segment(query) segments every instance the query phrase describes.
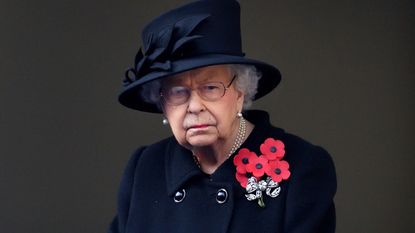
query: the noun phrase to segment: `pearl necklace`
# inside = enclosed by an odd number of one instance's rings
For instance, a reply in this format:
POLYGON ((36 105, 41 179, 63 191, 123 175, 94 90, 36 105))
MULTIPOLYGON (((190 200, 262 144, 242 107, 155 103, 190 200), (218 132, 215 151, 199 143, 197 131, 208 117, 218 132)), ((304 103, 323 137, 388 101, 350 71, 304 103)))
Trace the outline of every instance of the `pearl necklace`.
MULTIPOLYGON (((240 117, 240 122, 238 130, 237 135, 233 144, 226 158, 227 159, 231 158, 230 157, 242 144, 243 143, 246 136, 246 120, 242 117, 240 117)), ((196 155, 193 152, 193 158, 196 164, 200 169, 201 167, 200 163, 196 155)))
POLYGON ((227 159, 241 146, 244 141, 246 134, 246 120, 242 117, 241 116, 238 132, 236 138, 232 147, 227 156, 227 159))

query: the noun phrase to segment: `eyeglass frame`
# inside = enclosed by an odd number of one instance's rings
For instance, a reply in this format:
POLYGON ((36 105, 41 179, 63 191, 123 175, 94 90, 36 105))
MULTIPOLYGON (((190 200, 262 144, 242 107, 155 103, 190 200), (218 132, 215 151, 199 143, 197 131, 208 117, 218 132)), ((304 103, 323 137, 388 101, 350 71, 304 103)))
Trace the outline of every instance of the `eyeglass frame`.
POLYGON ((178 106, 186 103, 189 101, 191 94, 191 93, 194 89, 200 97, 202 99, 206 101, 213 102, 215 102, 221 99, 226 93, 226 92, 231 86, 235 79, 236 79, 237 75, 235 74, 230 82, 227 86, 222 82, 208 82, 204 84, 203 85, 211 83, 219 83, 223 86, 224 90, 222 95, 217 99, 213 100, 205 99, 205 97, 204 96, 199 94, 199 90, 198 88, 192 89, 194 88, 185 87, 189 90, 189 94, 185 102, 178 104, 173 104, 168 102, 163 94, 162 87, 159 94, 164 103, 169 104, 167 105, 178 106))

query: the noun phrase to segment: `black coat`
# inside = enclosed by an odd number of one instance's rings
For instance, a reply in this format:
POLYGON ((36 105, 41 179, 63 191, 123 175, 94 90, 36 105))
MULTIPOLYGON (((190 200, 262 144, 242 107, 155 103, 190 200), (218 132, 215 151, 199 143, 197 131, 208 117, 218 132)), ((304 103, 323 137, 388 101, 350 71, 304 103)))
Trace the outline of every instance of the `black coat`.
POLYGON ((259 233, 327 233, 335 231, 335 213, 333 198, 336 191, 336 180, 334 166, 332 160, 326 151, 280 129, 270 125, 267 113, 258 111, 248 111, 246 118, 255 124, 255 128, 241 147, 245 147, 259 154, 259 148, 266 138, 270 137, 284 141, 286 154, 284 158, 290 165, 291 175, 288 180, 280 182, 281 192, 275 199, 265 195, 264 199, 266 208, 259 207, 256 201, 248 201, 245 196, 246 192, 235 179, 235 166, 230 158, 226 161, 211 175, 204 174, 194 162, 191 152, 180 146, 173 137, 164 140, 149 146, 139 148, 130 159, 121 182, 118 201, 118 212, 108 231, 114 233, 203 233, 223 233, 227 232, 242 233, 246 232, 259 233), (217 202, 217 194, 220 189, 225 189, 227 193, 226 201, 221 204, 217 202), (174 198, 177 192, 182 192, 186 192, 182 202, 175 202, 174 198))

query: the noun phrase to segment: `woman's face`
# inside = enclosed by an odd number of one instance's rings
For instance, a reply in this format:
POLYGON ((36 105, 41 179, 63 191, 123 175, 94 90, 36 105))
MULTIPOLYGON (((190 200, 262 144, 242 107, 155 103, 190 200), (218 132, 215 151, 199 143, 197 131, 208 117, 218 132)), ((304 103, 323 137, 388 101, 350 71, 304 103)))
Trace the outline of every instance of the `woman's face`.
POLYGON ((174 105, 164 102, 162 104, 165 115, 168 120, 173 133, 178 142, 189 149, 196 147, 212 146, 217 143, 226 143, 233 138, 232 136, 239 126, 239 122, 236 114, 242 110, 244 96, 242 92, 236 90, 233 84, 226 90, 224 96, 215 101, 205 100, 199 94, 206 90, 210 91, 210 86, 205 85, 208 83, 221 82, 226 88, 231 83, 233 76, 227 65, 214 65, 200 68, 185 72, 171 77, 164 80, 162 84, 162 93, 165 90, 191 90, 189 98, 184 104, 174 105))

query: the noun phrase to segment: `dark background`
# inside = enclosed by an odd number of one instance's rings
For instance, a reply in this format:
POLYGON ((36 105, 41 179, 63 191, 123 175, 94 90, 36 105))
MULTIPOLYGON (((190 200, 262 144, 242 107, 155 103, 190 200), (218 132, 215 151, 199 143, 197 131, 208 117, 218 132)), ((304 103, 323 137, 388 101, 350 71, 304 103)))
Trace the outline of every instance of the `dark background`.
MULTIPOLYGON (((132 151, 140 145, 151 143, 170 134, 169 129, 162 126, 160 115, 137 112, 122 107, 116 100, 125 68, 132 65, 134 56, 140 44, 140 31, 150 19, 184 1, 152 1, 44 0, 0 0, 0 232, 17 233, 35 232, 42 233, 104 232, 115 212, 116 194, 121 174, 132 151)), ((242 0, 242 26, 244 47, 248 57, 260 59, 279 67, 283 75, 283 81, 276 91, 257 102, 253 107, 269 110, 274 124, 328 149, 336 163, 339 183, 336 201, 338 220, 338 233, 398 233, 415 231, 414 159, 415 79, 415 1, 366 0, 332 1, 327 0, 255 1, 242 0)))

